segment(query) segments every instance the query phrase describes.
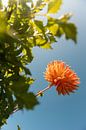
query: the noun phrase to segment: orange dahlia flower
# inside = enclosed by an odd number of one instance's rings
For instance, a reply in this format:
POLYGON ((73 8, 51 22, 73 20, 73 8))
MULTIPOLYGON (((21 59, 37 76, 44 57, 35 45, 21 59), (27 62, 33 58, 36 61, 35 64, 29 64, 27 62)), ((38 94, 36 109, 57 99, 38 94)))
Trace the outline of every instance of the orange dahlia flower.
POLYGON ((80 82, 80 81, 76 73, 72 70, 71 69, 68 65, 61 61, 52 61, 54 62, 50 62, 47 66, 46 70, 44 74, 45 79, 53 85, 56 86, 56 91, 58 91, 58 94, 61 94, 65 95, 71 93, 69 92, 74 92, 74 90, 76 90, 78 86, 77 86, 80 82))

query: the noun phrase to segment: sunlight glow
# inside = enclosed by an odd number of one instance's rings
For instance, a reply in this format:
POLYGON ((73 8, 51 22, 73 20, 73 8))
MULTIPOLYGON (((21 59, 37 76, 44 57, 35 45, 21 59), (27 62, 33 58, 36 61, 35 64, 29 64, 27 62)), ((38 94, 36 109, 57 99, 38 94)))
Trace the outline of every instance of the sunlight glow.
POLYGON ((4 7, 7 7, 8 5, 8 0, 2 0, 2 3, 4 7))
MULTIPOLYGON (((2 0, 3 7, 7 7, 8 5, 8 0, 2 0)), ((35 3, 39 0, 32 0, 34 4, 35 5, 37 4, 35 3)), ((17 5, 19 2, 19 0, 17 0, 17 5)))
POLYGON ((35 5, 37 4, 35 3, 39 0, 32 0, 34 4, 35 5))

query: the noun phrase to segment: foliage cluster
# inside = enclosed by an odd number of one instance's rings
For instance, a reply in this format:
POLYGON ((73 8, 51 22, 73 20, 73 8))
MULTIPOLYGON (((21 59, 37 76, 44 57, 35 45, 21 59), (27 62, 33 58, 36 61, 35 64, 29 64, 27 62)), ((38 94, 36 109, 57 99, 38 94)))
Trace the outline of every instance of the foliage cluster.
POLYGON ((0 3, 0 127, 4 124, 10 115, 18 109, 22 110, 24 108, 29 110, 34 108, 34 106, 38 104, 36 97, 33 93, 29 92, 29 88, 30 86, 33 82, 34 81, 31 75, 30 69, 25 66, 29 64, 30 64, 33 59, 32 48, 36 46, 47 49, 52 49, 51 44, 55 42, 57 42, 58 38, 59 38, 64 35, 66 39, 72 39, 75 43, 76 41, 76 33, 77 33, 75 25, 73 23, 69 22, 69 20, 71 16, 68 12, 68 14, 61 15, 63 16, 58 18, 54 18, 49 14, 54 14, 58 12, 62 4, 62 0, 39 0, 35 3, 31 0, 8 0, 8 5, 6 8, 3 4, 1 0, 0 3), (47 8, 47 13, 43 16, 47 18, 47 22, 45 26, 42 20, 40 19, 41 20, 36 19, 37 14, 41 15, 40 11, 44 9, 45 5, 47 8))

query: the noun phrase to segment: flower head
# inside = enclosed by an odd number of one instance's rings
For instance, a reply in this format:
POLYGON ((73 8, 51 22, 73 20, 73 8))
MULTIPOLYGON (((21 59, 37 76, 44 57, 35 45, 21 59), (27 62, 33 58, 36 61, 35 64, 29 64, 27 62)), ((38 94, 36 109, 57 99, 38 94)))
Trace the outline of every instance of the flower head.
POLYGON ((78 86, 77 86, 80 82, 80 81, 77 75, 68 65, 61 61, 52 61, 54 62, 50 62, 47 66, 46 70, 44 74, 45 79, 53 85, 56 86, 56 91, 58 91, 58 94, 62 94, 65 95, 71 93, 69 92, 74 92, 74 90, 76 90, 78 86))

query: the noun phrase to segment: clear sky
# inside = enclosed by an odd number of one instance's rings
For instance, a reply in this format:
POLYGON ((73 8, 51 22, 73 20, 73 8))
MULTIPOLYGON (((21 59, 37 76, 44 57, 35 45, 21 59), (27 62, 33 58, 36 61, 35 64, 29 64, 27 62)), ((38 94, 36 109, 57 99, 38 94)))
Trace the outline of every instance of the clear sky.
POLYGON ((86 75, 85 77, 86 69, 86 20, 86 0, 63 0, 63 4, 60 13, 59 11, 59 15, 64 13, 65 12, 72 12, 74 15, 71 21, 75 22, 78 28, 78 44, 76 45, 70 40, 67 41, 62 38, 55 44, 53 46, 53 50, 51 50, 47 51, 42 49, 36 48, 32 49, 35 57, 33 61, 30 66, 30 68, 34 78, 36 79, 35 83, 31 86, 31 91, 36 92, 41 89, 47 86, 48 83, 44 80, 43 75, 43 71, 44 73, 47 64, 51 61, 60 59, 64 61, 71 66, 74 71, 78 74, 81 80, 81 83, 79 88, 76 92, 75 94, 71 94, 70 96, 59 96, 56 92, 54 87, 48 91, 47 91, 43 97, 39 97, 40 105, 35 107, 34 111, 30 111, 18 112, 13 115, 8 119, 7 123, 8 124, 3 126, 2 130, 17 130, 17 125, 19 124, 21 128, 21 130, 86 130, 86 75))

